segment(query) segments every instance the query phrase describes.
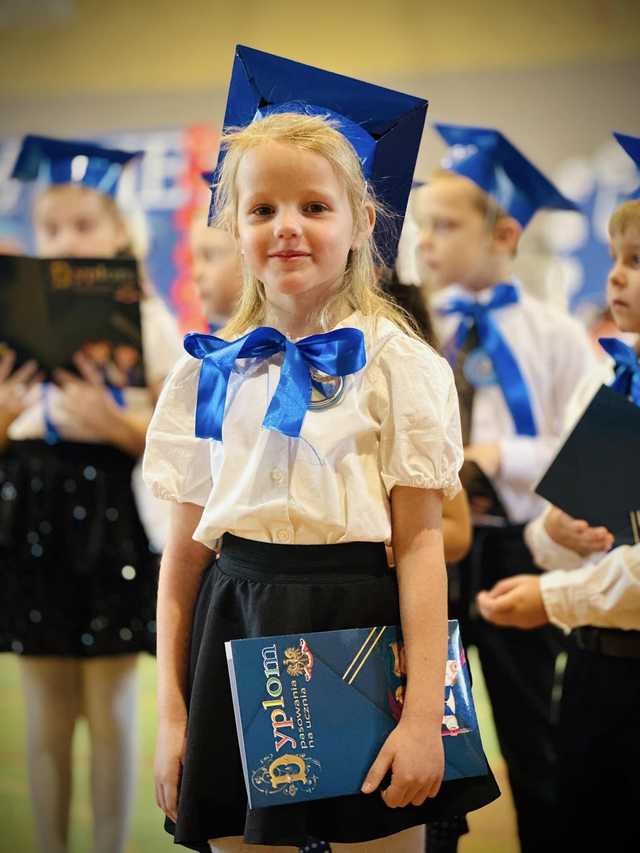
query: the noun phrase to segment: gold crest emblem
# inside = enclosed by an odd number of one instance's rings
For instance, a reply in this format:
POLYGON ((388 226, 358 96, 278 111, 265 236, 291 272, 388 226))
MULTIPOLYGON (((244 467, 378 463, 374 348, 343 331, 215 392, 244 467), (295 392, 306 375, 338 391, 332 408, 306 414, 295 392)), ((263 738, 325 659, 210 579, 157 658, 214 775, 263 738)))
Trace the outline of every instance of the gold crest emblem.
POLYGON ((293 677, 297 677, 303 675, 311 662, 308 654, 299 648, 291 647, 284 650, 284 664, 289 675, 293 677))

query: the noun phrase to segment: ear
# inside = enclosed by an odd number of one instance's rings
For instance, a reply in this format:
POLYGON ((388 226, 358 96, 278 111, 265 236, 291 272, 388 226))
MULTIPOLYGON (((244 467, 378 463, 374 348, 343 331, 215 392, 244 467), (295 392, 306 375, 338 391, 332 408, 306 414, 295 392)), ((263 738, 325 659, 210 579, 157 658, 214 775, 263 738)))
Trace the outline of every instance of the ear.
POLYGON ((511 258, 516 254, 519 241, 523 229, 519 222, 514 218, 510 216, 501 216, 495 224, 493 231, 493 240, 494 246, 499 253, 511 258))
POLYGON ((367 241, 371 235, 374 229, 376 220, 376 214, 375 207, 371 201, 363 202, 364 214, 360 228, 354 231, 354 235, 351 247, 352 250, 361 248, 367 241))

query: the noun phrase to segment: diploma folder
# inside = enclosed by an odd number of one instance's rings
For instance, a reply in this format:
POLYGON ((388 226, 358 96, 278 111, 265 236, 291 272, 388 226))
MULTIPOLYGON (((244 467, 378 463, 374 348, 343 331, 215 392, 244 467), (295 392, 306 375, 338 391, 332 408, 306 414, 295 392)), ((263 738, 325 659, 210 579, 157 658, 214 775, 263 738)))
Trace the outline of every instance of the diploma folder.
MULTIPOLYGON (((371 628, 316 632, 230 641, 225 644, 229 669, 237 730, 249 806, 259 808, 357 793, 386 738, 400 719, 405 686, 403 637, 398 626, 379 626, 371 628)), ((445 781, 487 775, 488 769, 482 746, 466 662, 457 621, 450 621, 443 705, 442 733, 445 753, 445 781)))
POLYGON ((640 408, 618 393, 603 385, 595 395, 536 488, 536 492, 550 502, 573 517, 586 520, 591 526, 605 526, 615 537, 614 546, 640 542, 640 408))
POLYGON ((136 261, 129 259, 101 259, 67 258, 43 259, 20 256, 0 255, 0 353, 8 347, 16 351, 16 367, 34 358, 47 379, 56 368, 62 367, 75 372, 73 354, 82 351, 97 362, 108 384, 139 387, 145 386, 142 350, 139 277, 136 261))

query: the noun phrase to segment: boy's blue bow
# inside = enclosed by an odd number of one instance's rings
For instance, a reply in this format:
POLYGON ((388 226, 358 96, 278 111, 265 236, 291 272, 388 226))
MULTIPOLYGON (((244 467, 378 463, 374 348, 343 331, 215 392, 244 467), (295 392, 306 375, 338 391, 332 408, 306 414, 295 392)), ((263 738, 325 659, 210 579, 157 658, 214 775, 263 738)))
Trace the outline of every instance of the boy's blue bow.
POLYGON ((633 348, 616 338, 599 338, 600 346, 615 360, 615 377, 610 386, 613 390, 631 399, 633 403, 640 406, 640 363, 639 356, 633 348))
POLYGON ((455 359, 473 323, 476 327, 479 341, 490 359, 513 420, 517 435, 537 436, 537 430, 526 383, 516 360, 490 315, 492 311, 517 303, 519 299, 517 288, 509 284, 501 284, 496 287, 490 302, 483 304, 457 298, 439 310, 439 314, 446 315, 460 314, 463 319, 456 331, 450 360, 455 363, 455 359))
POLYGON ((190 333, 185 336, 184 347, 193 356, 202 360, 198 389, 196 417, 196 436, 222 441, 222 429, 229 378, 237 358, 267 358, 280 351, 285 353, 279 382, 263 421, 263 426, 294 438, 298 438, 311 398, 312 381, 310 370, 315 369, 330 376, 342 377, 355 373, 366 364, 366 356, 363 332, 353 328, 343 328, 311 336, 294 343, 273 327, 261 327, 232 342, 206 334, 190 333))

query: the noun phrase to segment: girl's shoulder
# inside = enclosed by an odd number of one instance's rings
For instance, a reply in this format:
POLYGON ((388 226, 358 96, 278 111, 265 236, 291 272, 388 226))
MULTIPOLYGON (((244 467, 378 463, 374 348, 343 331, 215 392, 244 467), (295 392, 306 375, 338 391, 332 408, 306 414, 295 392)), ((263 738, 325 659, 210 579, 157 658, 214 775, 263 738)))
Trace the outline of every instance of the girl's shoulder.
POLYGON ((452 371, 447 361, 431 346, 421 339, 408 334, 388 318, 378 318, 369 320, 369 328, 365 333, 367 348, 367 364, 390 376, 403 377, 409 381, 418 374, 421 380, 428 377, 433 379, 447 382, 452 381, 452 371))

